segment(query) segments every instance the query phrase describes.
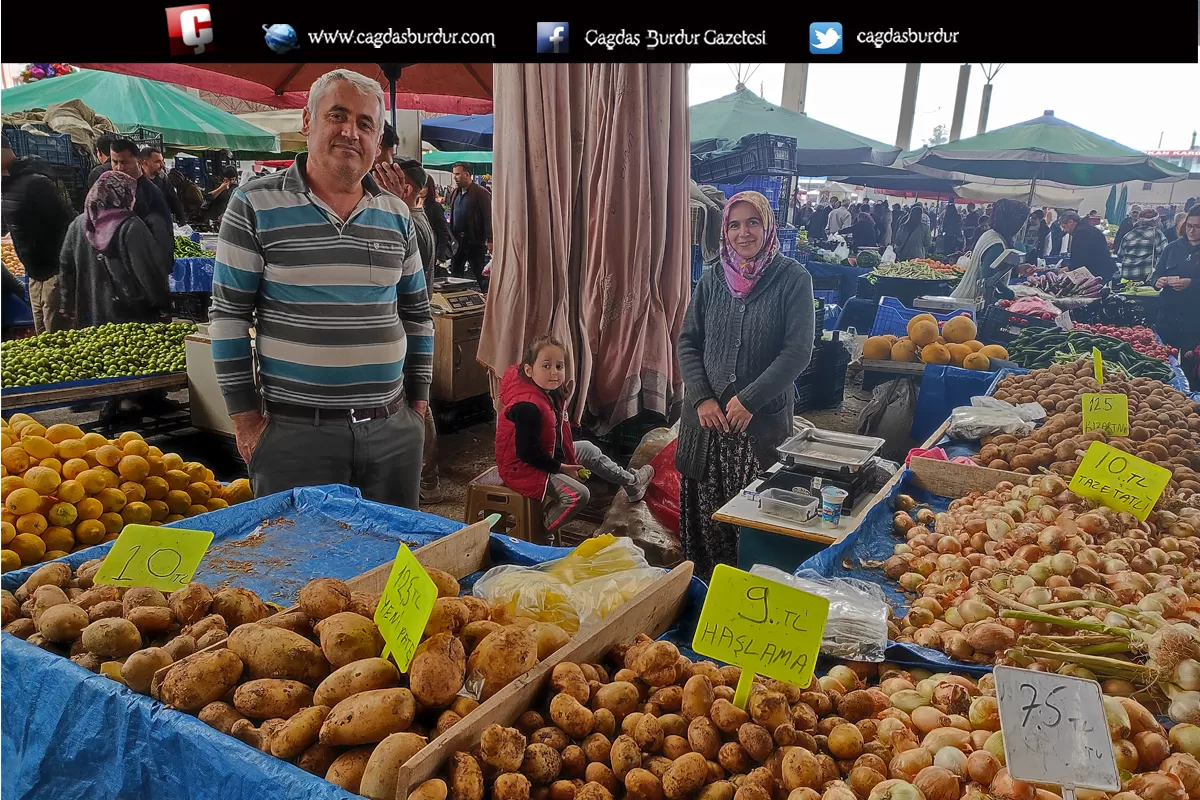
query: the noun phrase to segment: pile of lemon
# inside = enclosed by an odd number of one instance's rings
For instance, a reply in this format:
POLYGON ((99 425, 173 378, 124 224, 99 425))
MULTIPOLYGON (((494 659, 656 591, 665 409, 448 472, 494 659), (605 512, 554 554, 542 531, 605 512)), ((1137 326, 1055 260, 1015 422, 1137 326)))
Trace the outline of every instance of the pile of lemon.
POLYGON ((212 471, 197 462, 184 462, 180 456, 148 444, 137 432, 126 432, 114 440, 61 423, 46 428, 25 413, 0 421, 0 501, 2 505, 0 572, 64 556, 70 552, 115 539, 126 524, 162 525, 249 500, 252 496, 248 481, 242 478, 225 486, 215 480, 212 471))

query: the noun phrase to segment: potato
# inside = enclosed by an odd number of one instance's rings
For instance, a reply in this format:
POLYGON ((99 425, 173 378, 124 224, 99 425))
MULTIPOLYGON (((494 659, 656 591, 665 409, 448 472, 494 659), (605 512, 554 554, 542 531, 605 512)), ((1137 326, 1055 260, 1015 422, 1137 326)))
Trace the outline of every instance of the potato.
POLYGON ((333 707, 350 696, 365 691, 394 688, 399 684, 399 674, 395 665, 386 659, 378 658, 370 658, 353 662, 334 671, 319 684, 314 694, 314 703, 333 707))
POLYGON ((167 599, 168 605, 181 625, 188 625, 197 622, 208 614, 213 600, 213 596, 207 587, 200 583, 192 582, 185 587, 171 593, 167 599))
POLYGON ((255 593, 240 588, 226 588, 217 592, 213 597, 210 611, 223 618, 228 626, 226 630, 251 622, 257 622, 271 615, 271 611, 255 593))
POLYGON ((478 761, 468 753, 459 751, 454 753, 451 757, 448 769, 449 782, 448 783, 450 800, 482 800, 484 793, 484 776, 478 761))
POLYGON ((637 686, 631 683, 618 681, 603 686, 596 693, 592 704, 594 708, 605 708, 609 710, 619 719, 634 711, 639 703, 640 697, 637 686))
POLYGON ((309 582, 300 590, 298 598, 300 609, 313 620, 322 620, 333 615, 347 611, 351 601, 351 590, 343 581, 331 578, 321 578, 309 582))
POLYGON ((94 576, 98 573, 103 564, 104 559, 92 559, 82 564, 76 569, 74 581, 80 588, 85 589, 92 588, 94 576))
POLYGON ((275 734, 286 721, 282 719, 270 719, 263 721, 259 727, 255 728, 250 720, 239 720, 231 726, 230 735, 263 752, 269 753, 272 739, 275 734))
POLYGON ((692 720, 688 728, 688 741, 692 750, 703 755, 708 760, 715 760, 722 744, 721 731, 706 717, 701 716, 692 720))
POLYGON ((289 630, 260 623, 250 623, 237 627, 228 638, 226 645, 242 659, 247 677, 251 679, 271 678, 298 681, 315 687, 328 676, 328 668, 322 650, 305 637, 289 630))
POLYGON ((275 757, 287 760, 295 758, 317 743, 321 726, 331 709, 323 705, 315 705, 300 710, 287 719, 284 725, 279 728, 272 737, 270 751, 275 757))
POLYGON ((47 609, 57 605, 70 604, 70 600, 63 589, 55 585, 42 585, 35 590, 28 602, 30 616, 36 623, 42 613, 47 609))
POLYGON ((641 716, 634 728, 632 736, 641 751, 649 753, 655 753, 661 750, 665 736, 663 728, 658 718, 646 714, 641 716))
POLYGON ((716 726, 725 734, 735 734, 750 718, 748 713, 734 705, 730 701, 723 699, 717 699, 713 702, 710 712, 710 717, 716 726))
POLYGON ((652 773, 637 766, 626 773, 623 779, 626 790, 626 796, 628 800, 663 800, 663 791, 661 781, 652 773))
POLYGON ((230 704, 222 701, 216 701, 206 705, 199 711, 198 718, 207 725, 230 736, 233 723, 247 719, 230 704))
MULTIPOLYGON (((447 800, 447 787, 444 781, 435 778, 425 781, 409 793, 408 797, 412 800, 447 800)), ((369 795, 373 797, 390 797, 395 795, 395 787, 393 786, 389 794, 369 795)))
POLYGON ((551 675, 551 686, 559 692, 563 692, 573 697, 582 704, 588 703, 590 699, 590 689, 581 667, 577 664, 569 662, 564 662, 554 666, 551 675))
POLYGON ((532 669, 537 662, 537 641, 529 631, 510 627, 492 633, 483 639, 471 654, 467 664, 467 674, 471 680, 482 679, 483 683, 480 693, 480 700, 486 700, 517 677, 532 669))
POLYGON ((178 661, 193 654, 196 650, 196 640, 190 636, 181 634, 169 640, 162 648, 171 656, 172 661, 178 661))
POLYGON ((26 618, 20 618, 13 621, 3 627, 3 631, 23 640, 27 640, 32 635, 36 635, 36 626, 32 619, 26 618))
POLYGON ((548 800, 574 800, 577 789, 576 785, 573 781, 567 780, 560 780, 554 782, 549 788, 548 800))
POLYGON ((215 644, 222 642, 226 639, 228 634, 224 631, 217 628, 213 628, 198 638, 196 646, 198 650, 203 650, 215 644))
POLYGON ((618 791, 620 785, 611 769, 605 764, 598 762, 593 762, 586 767, 584 780, 588 783, 593 784, 597 784, 605 790, 611 793, 618 791))
POLYGON ((737 734, 739 741, 753 760, 763 763, 768 759, 774 749, 774 742, 769 732, 763 727, 754 723, 748 722, 739 727, 737 734))
POLYGON ((122 599, 124 611, 128 613, 132 609, 146 606, 153 607, 168 607, 167 597, 161 592, 150 587, 134 587, 125 592, 122 599))
POLYGON ((363 747, 358 747, 342 754, 335 759, 329 767, 324 776, 326 780, 350 792, 357 794, 370 756, 374 749, 374 745, 363 747))
POLYGON ((354 745, 380 742, 390 734, 406 731, 412 723, 415 713, 415 699, 408 688, 390 688, 359 692, 339 702, 332 710, 322 726, 320 734, 321 743, 329 745, 354 745))
POLYGON ((513 725, 524 734, 528 736, 532 735, 538 729, 545 727, 545 720, 539 712, 530 710, 523 713, 513 725))
POLYGON ((683 689, 680 712, 684 719, 690 722, 699 717, 705 717, 710 713, 715 699, 711 679, 704 674, 695 674, 687 681, 683 689))
POLYGON ((591 734, 581 742, 581 746, 589 762, 593 762, 608 763, 611 747, 611 741, 602 733, 597 732, 591 734))
POLYGON ((71 569, 68 565, 61 563, 50 563, 41 566, 33 572, 30 576, 15 592, 14 598, 19 604, 33 596, 36 590, 42 586, 53 585, 65 590, 72 580, 71 569))
POLYGON ((71 656, 70 660, 74 663, 92 672, 98 672, 104 659, 96 654, 86 652, 84 653, 71 656))
POLYGON ((446 710, 439 715, 433 732, 431 735, 435 737, 440 736, 448 731, 455 725, 462 721, 462 717, 456 713, 450 710, 446 710))
POLYGON ((484 762, 501 772, 517 772, 524 761, 526 746, 526 737, 514 728, 505 728, 497 724, 491 724, 483 730, 480 740, 480 755, 484 762))
POLYGON ((558 779, 562 766, 562 759, 560 753, 548 745, 535 743, 525 747, 524 759, 520 769, 534 784, 546 786, 558 779))
POLYGON ((663 755, 673 761, 683 755, 691 752, 690 745, 685 737, 674 735, 667 735, 664 740, 664 744, 662 750, 663 755))
POLYGON ((379 657, 383 649, 384 641, 375 623, 371 620, 350 612, 341 612, 321 620, 313 630, 320 637, 321 649, 330 665, 336 668, 367 658, 379 657))
POLYGON ((628 665, 637 672, 642 679, 652 686, 664 686, 673 683, 677 677, 677 663, 680 655, 676 646, 667 641, 655 641, 641 650, 634 664, 628 665))
POLYGON ((112 601, 120 601, 120 592, 116 586, 110 585, 100 585, 87 590, 71 601, 86 612, 101 602, 112 601))
POLYGON ((587 760, 582 748, 577 745, 571 744, 561 749, 562 763, 561 774, 565 777, 581 779, 586 775, 587 760))
POLYGON ((124 616, 129 621, 143 634, 147 636, 153 636, 169 631, 175 623, 174 615, 169 607, 152 606, 146 605, 126 609, 124 616))
POLYGON ((142 647, 142 635, 131 621, 118 618, 109 618, 90 623, 82 632, 83 645, 90 652, 116 659, 124 658, 142 647))
MULTIPOLYGON (((404 763, 423 748, 428 741, 425 737, 406 732, 392 734, 388 736, 376 747, 368 761, 361 780, 359 794, 375 800, 392 800, 396 797, 399 772, 404 763)), ((425 784, 413 793, 418 794, 425 784)), ((442 797, 445 796, 443 783, 442 797)))
POLYGON ((437 588, 439 598, 458 598, 461 591, 459 584, 456 578, 449 573, 433 567, 424 567, 427 574, 431 579, 437 588))
POLYGON ((727 742, 720 747, 717 759, 718 763, 730 774, 746 774, 753 768, 753 764, 748 754, 739 742, 727 742))
POLYGON ((559 626, 551 623, 537 623, 529 629, 534 636, 537 644, 537 657, 539 661, 543 661, 570 641, 570 635, 559 626))
MULTIPOLYGON (((683 698, 683 687, 676 685, 658 688, 649 698, 649 702, 653 703, 668 713, 676 713, 681 711, 683 698)), ((639 680, 633 685, 637 685, 643 683, 639 680)))
POLYGON ((351 591, 350 603, 345 610, 356 613, 368 618, 373 619, 377 609, 381 596, 379 593, 370 593, 358 591, 351 591))
POLYGON ((550 705, 550 715, 553 722, 569 736, 575 739, 582 739, 592 732, 595 722, 594 714, 591 710, 584 706, 574 697, 568 694, 560 692, 552 698, 550 705))
POLYGON ((686 736, 687 723, 679 714, 664 714, 657 718, 665 736, 686 736))
POLYGON ((770 691, 752 692, 748 705, 748 709, 755 722, 772 732, 779 726, 791 721, 791 710, 786 698, 782 693, 770 691))
POLYGON ((480 642, 490 634, 503 628, 501 624, 488 620, 473 621, 464 626, 459 635, 467 653, 470 654, 480 642))
POLYGON ((664 795, 671 800, 681 800, 702 787, 706 782, 708 775, 708 765, 704 757, 698 753, 688 753, 675 760, 672 767, 667 771, 662 780, 664 795))
POLYGON ((550 726, 539 728, 530 735, 530 743, 535 743, 544 744, 560 752, 572 742, 565 732, 556 727, 550 726))
POLYGON ((487 621, 489 617, 490 610, 487 602, 483 599, 471 596, 464 596, 459 598, 467 607, 471 615, 468 624, 476 622, 487 621))
POLYGON ((696 800, 732 800, 735 795, 735 789, 734 784, 729 781, 723 780, 719 780, 711 783, 706 786, 695 796, 696 800))
POLYGON ((459 692, 463 685, 466 663, 466 655, 461 642, 450 633, 439 633, 421 643, 417 649, 409 669, 410 687, 415 699, 424 707, 434 708, 447 706, 459 692))
POLYGON ((210 614, 197 622, 184 627, 180 633, 194 637, 197 641, 211 630, 218 630, 224 633, 228 633, 229 627, 225 619, 221 616, 217 614, 210 614))
POLYGON ((575 800, 612 800, 613 796, 612 789, 597 781, 589 781, 583 786, 579 788, 575 795, 575 800))
POLYGON ((238 711, 252 719, 290 718, 303 708, 312 704, 312 689, 299 681, 275 679, 254 679, 240 685, 234 693, 234 704, 238 711))
MULTIPOLYGON (((195 712, 207 705, 222 698, 235 686, 243 671, 243 666, 239 657, 227 648, 196 654, 182 662, 172 665, 162 682, 161 691, 162 702, 182 711, 195 712)), ((110 621, 103 620, 90 626, 84 632, 85 642, 90 628, 110 621)), ((132 624, 124 620, 113 620, 125 624, 132 628, 132 624)))
POLYGON ((448 633, 456 635, 471 621, 472 615, 471 609, 460 599, 456 597, 440 597, 434 601, 434 606, 426 625, 423 636, 429 637, 441 633, 448 633))
POLYGON ((465 718, 476 709, 479 707, 480 703, 475 699, 461 695, 454 699, 449 708, 461 717, 465 718))
POLYGON ((631 770, 641 768, 642 760, 641 751, 637 743, 631 736, 621 735, 612 743, 609 755, 609 760, 614 773, 618 780, 624 781, 631 770))
POLYGON ((496 777, 492 793, 492 800, 529 800, 531 787, 529 780, 523 774, 512 772, 506 772, 496 777))
POLYGON ((296 766, 305 771, 318 777, 324 778, 333 762, 343 753, 342 749, 317 743, 308 748, 296 761, 296 766))
POLYGON ((88 627, 89 621, 87 612, 72 604, 68 603, 54 606, 43 611, 35 624, 38 632, 49 641, 59 643, 69 643, 79 639, 84 629, 88 627))
POLYGON ((124 662, 121 669, 121 675, 126 685, 135 692, 148 695, 154 675, 157 671, 170 665, 174 661, 165 649, 158 647, 151 647, 136 652, 129 656, 124 662))

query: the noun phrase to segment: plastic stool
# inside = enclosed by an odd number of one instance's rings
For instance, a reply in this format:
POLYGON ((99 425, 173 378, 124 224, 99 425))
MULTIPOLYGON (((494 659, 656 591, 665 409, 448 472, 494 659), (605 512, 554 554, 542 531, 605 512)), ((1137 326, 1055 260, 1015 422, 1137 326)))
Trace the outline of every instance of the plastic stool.
POLYGON ((545 544, 550 541, 544 529, 542 503, 524 496, 498 483, 493 468, 474 479, 469 485, 466 499, 465 522, 469 525, 493 513, 501 514, 501 521, 492 529, 496 532, 538 544, 545 544), (486 482, 484 478, 491 478, 493 482, 486 482))

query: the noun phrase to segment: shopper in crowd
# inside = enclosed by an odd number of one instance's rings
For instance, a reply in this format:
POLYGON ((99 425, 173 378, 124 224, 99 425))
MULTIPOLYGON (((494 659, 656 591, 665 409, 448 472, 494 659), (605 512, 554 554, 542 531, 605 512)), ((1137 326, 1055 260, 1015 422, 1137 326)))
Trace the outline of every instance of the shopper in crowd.
POLYGON ((367 499, 417 509, 425 419, 432 373, 432 324, 416 232, 407 206, 369 177, 382 137, 384 98, 377 80, 338 68, 316 79, 303 112, 308 147, 288 169, 234 188, 220 230, 214 277, 210 330, 217 375, 257 497, 306 485, 345 484, 358 487, 367 499), (251 350, 249 328, 256 327, 256 350, 251 350))
POLYGON ((1178 215, 1169 214, 1160 218, 1161 227, 1168 243, 1175 241, 1182 236, 1182 232, 1178 215))
POLYGON ((1115 254, 1119 251, 1124 238, 1136 225, 1142 211, 1140 205, 1133 205, 1130 211, 1120 223, 1114 236, 1112 249, 1115 254))
POLYGON ((169 309, 168 274, 161 269, 158 245, 148 226, 135 211, 139 183, 122 170, 114 169, 100 175, 86 197, 84 211, 70 223, 61 250, 58 269, 60 321, 64 327, 79 328, 115 323, 159 321, 169 309))
POLYGON ((756 191, 735 194, 724 210, 720 246, 721 268, 708 269, 694 289, 679 340, 679 363, 686 390, 675 461, 683 479, 680 494, 681 539, 684 557, 693 561, 698 575, 707 581, 717 563, 738 564, 737 529, 711 520, 714 512, 748 485, 759 472, 778 459, 775 449, 791 434, 794 384, 813 354, 814 322, 812 278, 797 262, 780 254, 775 221, 768 200, 756 191))
POLYGON ((962 220, 962 231, 964 239, 964 247, 969 249, 978 236, 976 229, 978 227, 981 214, 977 209, 974 203, 967 203, 966 208, 966 213, 962 220))
POLYGON ((1196 313, 1200 305, 1200 206, 1194 204, 1185 218, 1180 237, 1166 247, 1150 282, 1160 292, 1158 318, 1156 329, 1163 340, 1183 353, 1193 350, 1200 344, 1200 314, 1196 313))
POLYGON ((1064 232, 1060 221, 1059 216, 1056 212, 1051 211, 1047 213, 1047 220, 1049 224, 1049 234, 1046 246, 1046 254, 1047 258, 1054 258, 1061 257, 1063 252, 1062 248, 1064 237, 1064 232))
POLYGON ((896 248, 896 261, 902 261, 920 258, 925 258, 931 245, 931 237, 929 225, 925 222, 923 208, 919 203, 913 205, 902 227, 895 238, 896 248))
POLYGON ((137 145, 129 139, 117 136, 110 145, 110 165, 112 170, 122 172, 135 180, 137 185, 137 195, 134 210, 150 230, 156 241, 159 267, 169 274, 173 270, 174 236, 171 212, 164 196, 144 173, 139 160, 140 151, 137 145))
POLYGON ((424 202, 427 218, 434 233, 435 245, 435 263, 449 261, 452 256, 452 240, 445 214, 444 207, 438 199, 438 189, 431 175, 427 180, 424 202))
POLYGON ((391 123, 385 121, 382 135, 380 148, 376 160, 376 164, 390 164, 394 162, 395 158, 396 149, 399 143, 398 135, 391 123))
POLYGON ((161 151, 154 147, 148 146, 141 149, 139 156, 139 161, 143 173, 150 181, 161 192, 176 223, 183 224, 186 220, 183 205, 175 189, 167 179, 167 172, 164 159, 161 151))
POLYGON ((962 217, 952 200, 947 206, 943 214, 939 238, 938 252, 945 254, 954 253, 963 250, 963 234, 962 217))
POLYGON ((978 223, 976 227, 973 239, 967 243, 967 246, 972 249, 976 247, 979 240, 986 231, 990 229, 990 217, 985 214, 980 214, 978 218, 978 223))
POLYGON ((993 209, 993 216, 981 215, 978 227, 979 235, 972 249, 970 261, 962 278, 953 292, 953 297, 978 301, 983 298, 988 287, 1001 287, 1007 283, 1007 278, 1018 260, 1014 242, 1016 235, 1028 218, 1028 207, 1024 202, 1006 198, 997 202, 993 209))
POLYGON ((221 220, 238 185, 237 179, 238 175, 236 168, 232 166, 227 166, 222 169, 221 176, 222 180, 214 189, 205 194, 205 203, 203 215, 206 220, 217 222, 221 220))
POLYGON ((1183 213, 1188 213, 1197 203, 1197 198, 1193 197, 1190 197, 1185 201, 1184 206, 1183 213))
POLYGON ((1072 268, 1085 267, 1095 276, 1101 277, 1105 282, 1110 281, 1116 272, 1116 266, 1104 235, 1101 230, 1083 222, 1078 213, 1071 211, 1062 213, 1061 222, 1064 232, 1070 236, 1069 249, 1070 264, 1072 268))
POLYGON ((845 229, 851 226, 853 222, 853 218, 849 210, 843 207, 839 198, 835 196, 831 200, 831 210, 826 225, 826 235, 830 236, 841 233, 845 229))
POLYGON ((876 237, 877 243, 880 248, 885 248, 891 244, 892 237, 891 211, 885 200, 878 200, 872 208, 872 215, 876 228, 876 237))
POLYGON ((878 247, 878 239, 875 221, 871 213, 861 209, 854 224, 848 229, 853 238, 853 246, 855 250, 866 247, 878 247))
MULTIPOLYGON (((1184 236, 1184 226, 1188 211, 1180 212, 1175 215, 1173 228, 1176 234, 1176 239, 1180 238, 1184 236)), ((1175 240, 1169 239, 1169 242, 1175 240)))
POLYGON ((100 175, 112 168, 109 163, 110 155, 110 148, 113 140, 117 138, 117 134, 109 133, 102 133, 96 140, 94 151, 98 164, 90 172, 87 181, 88 190, 92 187, 100 175))
POLYGON ((1093 209, 1089 213, 1087 217, 1087 224, 1093 227, 1098 227, 1102 220, 1101 216, 1097 210, 1093 209))
POLYGON ((1045 221, 1045 212, 1041 209, 1035 209, 1028 217, 1024 226, 1022 242, 1025 252, 1025 259, 1027 263, 1035 264, 1044 254, 1044 244, 1049 233, 1049 227, 1045 221))
POLYGON ((797 198, 800 203, 796 216, 796 228, 804 228, 814 213, 814 209, 811 202, 804 200, 804 195, 798 191, 797 198))
POLYGON ((59 254, 66 231, 74 215, 53 178, 47 163, 38 157, 17 158, 5 137, 1 136, 2 148, 0 159, 4 174, 1 205, 4 228, 10 236, 17 255, 24 266, 28 282, 28 292, 35 332, 40 333, 54 330, 59 303, 57 274, 59 254))
POLYGON ((1122 279, 1142 283, 1151 277, 1168 242, 1160 226, 1160 221, 1155 211, 1148 209, 1141 212, 1137 223, 1122 240, 1118 254, 1120 262, 1120 275, 1122 279))
POLYGON ((892 205, 892 244, 895 245, 901 230, 907 217, 903 207, 899 202, 892 205))
POLYGON ((832 205, 828 203, 823 203, 814 212, 807 225, 807 230, 810 238, 815 239, 824 239, 826 236, 826 231, 829 217, 833 209, 832 205))
POLYGON ((487 258, 487 249, 492 239, 491 193, 473 180, 470 166, 463 162, 458 162, 452 168, 455 185, 447 198, 447 205, 450 209, 450 231, 458 245, 451 262, 451 275, 462 278, 464 265, 468 263, 482 292, 486 292, 488 287, 483 271, 487 258))

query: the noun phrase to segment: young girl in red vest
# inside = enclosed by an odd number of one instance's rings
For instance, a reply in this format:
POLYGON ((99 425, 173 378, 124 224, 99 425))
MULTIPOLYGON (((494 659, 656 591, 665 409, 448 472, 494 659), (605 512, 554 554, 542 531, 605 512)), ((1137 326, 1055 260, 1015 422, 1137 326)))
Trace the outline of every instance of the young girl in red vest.
POLYGON ((565 347, 553 336, 543 336, 530 345, 521 364, 510 367, 503 376, 500 388, 501 412, 498 419, 495 450, 498 476, 507 487, 525 496, 543 502, 545 531, 556 531, 589 503, 590 495, 579 474, 581 469, 587 469, 606 481, 624 487, 629 501, 634 502, 642 499, 654 475, 654 469, 648 465, 634 471, 624 469, 602 454, 597 446, 587 441, 573 442, 570 421, 565 414, 560 390, 567 380, 565 347))

